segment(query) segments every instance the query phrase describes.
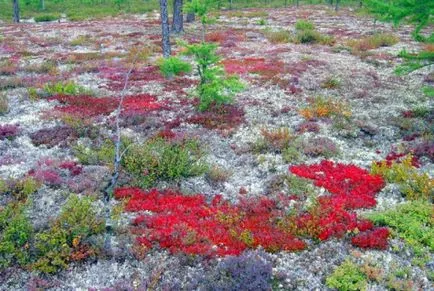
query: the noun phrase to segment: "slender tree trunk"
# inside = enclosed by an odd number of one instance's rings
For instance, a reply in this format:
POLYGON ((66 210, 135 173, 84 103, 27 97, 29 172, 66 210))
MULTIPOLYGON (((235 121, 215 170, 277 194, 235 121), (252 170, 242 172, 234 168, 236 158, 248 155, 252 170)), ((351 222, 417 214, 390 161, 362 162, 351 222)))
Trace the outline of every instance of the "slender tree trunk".
POLYGON ((41 10, 45 10, 45 0, 40 0, 40 2, 41 10))
POLYGON ((15 23, 19 23, 20 21, 20 13, 19 4, 18 0, 13 0, 13 22, 15 23))
POLYGON ((335 11, 338 11, 339 7, 339 2, 341 1, 337 0, 336 1, 335 11))
MULTIPOLYGON (((191 23, 195 21, 195 14, 193 13, 188 13, 186 18, 186 22, 189 23, 191 23)), ((187 0, 190 2, 191 2, 191 0, 187 0)))
POLYGON ((171 55, 170 38, 170 30, 169 26, 168 9, 167 0, 160 0, 160 13, 162 29, 162 44, 163 56, 166 58, 170 56, 171 55))
POLYGON ((182 10, 183 4, 183 0, 173 0, 173 13, 172 32, 178 34, 182 32, 183 32, 183 14, 182 10))

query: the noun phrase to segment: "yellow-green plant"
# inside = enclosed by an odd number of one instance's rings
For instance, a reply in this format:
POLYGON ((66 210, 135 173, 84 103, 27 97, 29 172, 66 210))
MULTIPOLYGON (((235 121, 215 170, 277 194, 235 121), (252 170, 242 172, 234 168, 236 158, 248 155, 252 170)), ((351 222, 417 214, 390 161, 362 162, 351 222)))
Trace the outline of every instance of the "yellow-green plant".
POLYGON ((428 174, 424 173, 419 173, 412 163, 414 157, 410 154, 399 161, 387 162, 389 161, 374 162, 371 167, 371 173, 374 174, 383 176, 388 183, 395 183, 399 185, 401 193, 407 198, 411 200, 416 200, 420 199, 425 200, 433 200, 434 196, 434 179, 430 178, 428 174))

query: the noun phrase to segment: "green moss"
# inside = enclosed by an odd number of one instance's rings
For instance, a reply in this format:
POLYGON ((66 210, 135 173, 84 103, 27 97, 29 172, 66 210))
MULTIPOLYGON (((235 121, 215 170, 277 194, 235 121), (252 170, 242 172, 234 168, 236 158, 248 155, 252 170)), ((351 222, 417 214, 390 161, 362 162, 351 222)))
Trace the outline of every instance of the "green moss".
POLYGON ((130 147, 122 162, 126 171, 135 177, 137 184, 145 188, 153 186, 158 180, 171 181, 175 181, 179 182, 180 179, 200 175, 207 171, 208 167, 200 160, 203 155, 200 145, 196 140, 187 140, 177 143, 173 143, 160 138, 154 138, 141 145, 135 145, 130 147))
POLYGON ((376 225, 387 226, 393 230, 393 235, 402 239, 414 250, 416 255, 424 255, 424 248, 428 248, 432 253, 434 250, 434 219, 432 215, 434 209, 431 203, 424 201, 413 201, 400 205, 393 209, 382 212, 376 212, 368 215, 367 218, 373 221, 376 225))
POLYGON ((333 288, 340 290, 346 291, 353 290, 367 290, 367 278, 365 274, 361 271, 359 267, 348 259, 335 269, 335 271, 326 279, 326 283, 328 287, 333 288))

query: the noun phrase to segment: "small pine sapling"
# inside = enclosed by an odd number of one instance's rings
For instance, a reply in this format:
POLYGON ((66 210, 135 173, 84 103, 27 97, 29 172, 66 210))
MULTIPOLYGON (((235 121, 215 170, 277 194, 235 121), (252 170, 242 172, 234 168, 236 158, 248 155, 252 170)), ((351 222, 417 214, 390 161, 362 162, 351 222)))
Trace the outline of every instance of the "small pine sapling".
POLYGON ((197 69, 200 77, 200 82, 197 88, 197 92, 200 101, 199 106, 199 111, 205 111, 213 104, 218 105, 229 104, 233 102, 233 98, 236 93, 241 91, 244 87, 237 76, 227 76, 222 66, 219 64, 220 58, 216 53, 217 46, 212 43, 204 43, 206 42, 200 44, 184 45, 186 49, 185 54, 194 56, 197 65, 197 69))

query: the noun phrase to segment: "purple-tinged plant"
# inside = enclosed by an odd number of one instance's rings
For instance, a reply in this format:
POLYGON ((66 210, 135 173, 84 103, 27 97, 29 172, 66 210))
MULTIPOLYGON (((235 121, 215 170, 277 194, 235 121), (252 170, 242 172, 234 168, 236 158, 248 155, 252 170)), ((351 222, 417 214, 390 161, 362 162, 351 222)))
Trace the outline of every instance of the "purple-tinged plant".
POLYGON ((5 125, 0 125, 0 140, 8 139, 10 140, 14 138, 18 135, 19 130, 18 125, 7 124, 5 125))

